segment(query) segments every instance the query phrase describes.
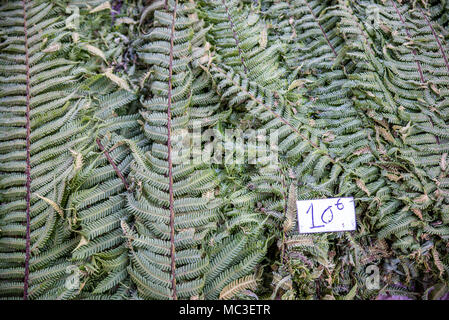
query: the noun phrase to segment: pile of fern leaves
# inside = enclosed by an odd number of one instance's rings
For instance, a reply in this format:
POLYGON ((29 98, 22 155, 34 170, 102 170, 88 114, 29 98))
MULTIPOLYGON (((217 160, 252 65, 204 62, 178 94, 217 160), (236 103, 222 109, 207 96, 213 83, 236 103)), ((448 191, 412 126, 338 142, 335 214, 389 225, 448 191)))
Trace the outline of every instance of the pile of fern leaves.
POLYGON ((449 1, 343 0, 109 0, 0 1, 0 299, 449 299, 449 1), (177 161, 192 155, 172 151, 183 134, 194 129, 223 138, 227 131, 264 130, 278 134, 278 161, 253 163, 177 161), (354 196, 357 216, 357 231, 306 235, 297 233, 296 200, 354 196), (370 270, 377 270, 378 286, 369 286, 370 270))

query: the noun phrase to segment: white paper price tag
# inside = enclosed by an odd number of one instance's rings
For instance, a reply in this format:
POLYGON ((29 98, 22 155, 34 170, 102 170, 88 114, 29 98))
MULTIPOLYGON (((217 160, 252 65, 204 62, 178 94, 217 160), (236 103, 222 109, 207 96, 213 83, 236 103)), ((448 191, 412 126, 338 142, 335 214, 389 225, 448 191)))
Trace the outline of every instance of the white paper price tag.
POLYGON ((297 209, 299 229, 299 233, 314 233, 325 232, 348 231, 353 231, 356 227, 356 221, 354 200, 351 196, 347 198, 335 198, 297 201, 297 209))

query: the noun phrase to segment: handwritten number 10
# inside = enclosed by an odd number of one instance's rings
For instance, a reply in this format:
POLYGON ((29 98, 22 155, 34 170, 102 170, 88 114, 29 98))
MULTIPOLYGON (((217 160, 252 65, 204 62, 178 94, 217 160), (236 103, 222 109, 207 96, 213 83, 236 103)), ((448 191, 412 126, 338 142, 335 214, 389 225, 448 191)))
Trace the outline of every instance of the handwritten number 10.
MULTIPOLYGON (((321 221, 325 224, 327 224, 333 221, 333 217, 332 206, 328 206, 323 212, 321 216, 321 221)), ((310 228, 317 228, 324 227, 324 225, 315 225, 313 208, 313 204, 312 202, 306 213, 307 215, 310 211, 311 215, 312 223, 312 227, 310 228)), ((338 199, 337 203, 335 203, 335 205, 338 210, 343 210, 345 206, 341 203, 341 199, 338 199)))
POLYGON ((306 213, 306 214, 310 212, 308 211, 311 211, 312 223, 312 227, 310 228, 317 228, 324 227, 324 225, 315 226, 314 221, 313 207, 313 203, 312 202, 309 208, 306 213))

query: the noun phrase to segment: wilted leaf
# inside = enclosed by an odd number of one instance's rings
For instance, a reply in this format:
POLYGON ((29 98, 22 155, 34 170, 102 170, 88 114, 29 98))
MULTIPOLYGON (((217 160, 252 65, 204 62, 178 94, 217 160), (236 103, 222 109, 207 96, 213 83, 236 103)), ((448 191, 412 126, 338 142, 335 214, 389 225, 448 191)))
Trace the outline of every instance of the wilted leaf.
POLYGON ((255 14, 250 14, 247 19, 247 22, 249 26, 254 25, 259 19, 259 15, 255 14))
POLYGON ((264 49, 266 48, 268 40, 268 30, 267 25, 264 25, 264 26, 260 34, 259 43, 260 47, 264 49))
POLYGON ((112 73, 113 68, 109 68, 105 71, 104 75, 124 90, 131 91, 131 90, 126 80, 123 79, 117 76, 112 73))
POLYGON ((363 181, 359 179, 356 179, 356 185, 362 190, 369 196, 370 196, 370 193, 368 189, 363 181))
POLYGON ((89 13, 94 13, 104 10, 108 9, 111 10, 111 5, 109 1, 106 1, 89 11, 89 13))
POLYGON ((101 58, 107 63, 106 57, 105 56, 103 52, 103 51, 92 45, 88 44, 82 44, 82 46, 81 47, 86 50, 93 55, 97 56, 101 58))
POLYGON ((42 52, 47 53, 55 52, 60 50, 61 48, 61 43, 57 42, 55 43, 54 43, 49 46, 43 50, 42 51, 42 52))
POLYGON ((63 217, 63 211, 59 205, 57 203, 50 199, 46 197, 40 195, 36 193, 35 194, 36 196, 46 202, 62 217, 63 217))

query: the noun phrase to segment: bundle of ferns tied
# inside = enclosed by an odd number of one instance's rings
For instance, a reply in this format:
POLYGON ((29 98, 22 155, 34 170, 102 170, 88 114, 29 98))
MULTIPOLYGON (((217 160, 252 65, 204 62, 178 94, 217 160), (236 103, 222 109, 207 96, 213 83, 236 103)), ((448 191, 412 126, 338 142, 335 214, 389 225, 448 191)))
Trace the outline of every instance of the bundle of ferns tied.
POLYGON ((117 0, 17 0, 0 2, 0 299, 449 299, 449 1, 434 0, 117 0), (354 197, 357 226, 354 231, 306 234, 298 232, 297 200, 354 197))

